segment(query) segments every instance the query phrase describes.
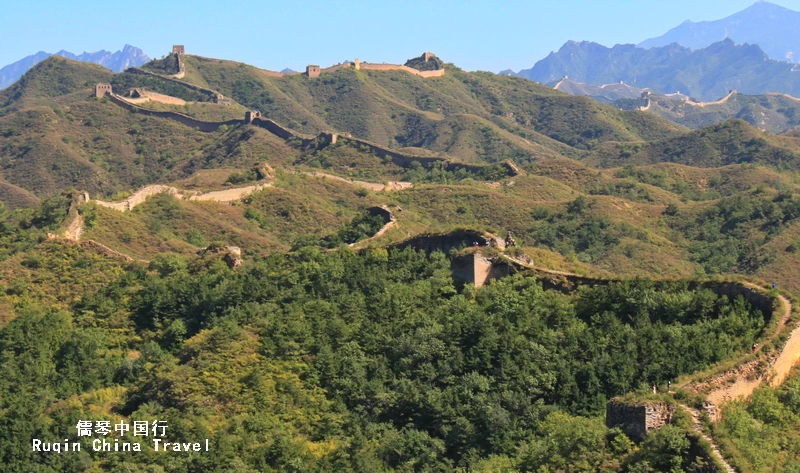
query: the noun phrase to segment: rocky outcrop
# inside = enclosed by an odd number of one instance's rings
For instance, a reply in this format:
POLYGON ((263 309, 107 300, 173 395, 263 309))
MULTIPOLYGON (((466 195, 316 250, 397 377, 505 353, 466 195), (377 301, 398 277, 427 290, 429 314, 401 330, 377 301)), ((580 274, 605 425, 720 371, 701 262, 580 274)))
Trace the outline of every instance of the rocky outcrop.
POLYGON ((223 261, 227 264, 230 269, 237 269, 244 261, 242 258, 242 251, 240 247, 230 246, 216 246, 212 245, 201 249, 197 251, 197 255, 222 255, 223 261))

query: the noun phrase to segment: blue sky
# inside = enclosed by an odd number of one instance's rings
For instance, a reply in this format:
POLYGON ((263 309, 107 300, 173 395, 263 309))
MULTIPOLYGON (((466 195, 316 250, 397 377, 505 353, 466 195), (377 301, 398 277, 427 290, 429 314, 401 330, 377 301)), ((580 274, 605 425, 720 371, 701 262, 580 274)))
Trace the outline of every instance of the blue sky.
MULTIPOLYGON (((170 50, 172 44, 185 44, 187 53, 236 60, 277 71, 287 66, 297 70, 310 63, 326 65, 357 57, 372 62, 402 62, 427 50, 465 69, 497 71, 508 68, 516 70, 529 67, 568 40, 591 40, 607 45, 638 42, 659 35, 688 19, 695 21, 719 19, 748 7, 754 0, 594 0, 526 1, 504 0, 489 1, 385 0, 361 1, 272 1, 140 0, 133 2, 74 0, 66 1, 2 0, 3 26, 0 30, 0 67, 41 50, 52 52, 64 49, 74 52, 120 49, 126 43, 142 48, 150 57, 159 57, 170 50)), ((800 0, 779 0, 772 2, 800 12, 800 0)))

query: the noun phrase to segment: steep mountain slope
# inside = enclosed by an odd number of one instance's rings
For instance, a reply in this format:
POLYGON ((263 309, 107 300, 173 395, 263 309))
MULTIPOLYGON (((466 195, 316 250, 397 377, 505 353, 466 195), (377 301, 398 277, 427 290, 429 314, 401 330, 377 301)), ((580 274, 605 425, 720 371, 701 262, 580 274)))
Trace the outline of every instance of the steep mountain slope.
MULTIPOLYGON (((585 150, 600 142, 653 140, 682 134, 676 126, 648 114, 615 110, 582 97, 573 97, 520 78, 500 78, 488 73, 467 74, 452 66, 443 78, 423 79, 401 71, 359 71, 344 69, 311 80, 303 75, 272 77, 251 66, 190 56, 185 58, 186 79, 176 80, 153 74, 127 72, 115 75, 100 66, 52 57, 37 65, 12 87, 0 92, 0 121, 1 177, 7 182, 42 198, 70 186, 106 195, 166 179, 182 179, 199 168, 250 165, 259 157, 268 156, 271 162, 292 161, 315 150, 298 150, 262 128, 237 125, 207 133, 158 116, 130 113, 107 99, 94 99, 93 84, 110 81, 117 93, 127 95, 131 86, 187 101, 182 105, 149 101, 141 106, 190 115, 202 120, 242 122, 244 107, 261 110, 265 116, 308 134, 335 129, 382 145, 454 161, 490 164, 510 159, 521 164, 539 159, 582 156, 585 150), (214 103, 217 92, 233 98, 235 105, 214 103)), ((155 62, 147 68, 171 73, 169 60, 155 62)))
POLYGON ((107 82, 114 74, 102 67, 97 65, 81 63, 56 57, 52 57, 36 65, 17 82, 9 88, 0 92, 0 115, 5 115, 13 111, 18 110, 35 103, 37 99, 49 99, 74 93, 78 91, 87 91, 98 82, 107 82))
MULTIPOLYGON (((778 134, 786 132, 800 126, 800 99, 784 94, 771 93, 760 95, 747 95, 736 92, 713 102, 697 102, 690 100, 654 95, 650 95, 648 111, 681 125, 691 128, 698 128, 715 124, 734 118, 739 118, 762 130, 778 134)), ((614 106, 626 107, 632 104, 639 106, 648 106, 644 100, 640 99, 627 103, 621 100, 613 103, 614 106)))
POLYGON ((681 93, 706 101, 714 100, 727 94, 730 89, 735 89, 742 93, 754 95, 770 92, 777 92, 800 96, 800 78, 795 65, 770 59, 757 45, 738 45, 729 38, 698 50, 694 50, 675 44, 649 49, 639 48, 633 45, 617 45, 611 48, 588 42, 568 42, 558 51, 541 60, 531 69, 520 71, 517 75, 542 83, 553 84, 567 76, 574 81, 600 85, 622 82, 638 88, 650 88, 666 93, 681 93))
POLYGON ((540 85, 486 73, 466 73, 451 64, 447 66, 445 76, 426 80, 400 71, 357 71, 347 68, 310 80, 303 75, 272 77, 253 67, 231 62, 189 56, 185 58, 186 79, 218 91, 244 105, 261 111, 268 117, 299 131, 314 133, 328 129, 349 132, 356 136, 387 145, 401 144, 396 137, 414 134, 415 127, 458 115, 476 115, 522 137, 544 135, 572 146, 587 147, 590 141, 641 139, 649 139, 677 132, 676 128, 667 123, 609 108, 598 107, 590 101, 561 94, 540 85), (552 116, 555 108, 575 109, 582 119, 559 122, 560 132, 548 131, 549 122, 543 118, 552 116))
POLYGON ((127 68, 139 66, 149 61, 149 57, 140 49, 126 44, 123 49, 113 52, 102 50, 90 53, 86 52, 79 55, 63 50, 53 54, 41 51, 6 66, 0 68, 0 90, 9 86, 18 80, 24 73, 43 60, 53 55, 84 62, 99 64, 115 72, 121 72, 127 68))
POLYGON ((800 139, 784 136, 776 136, 762 132, 740 119, 733 119, 726 122, 697 130, 679 137, 638 144, 606 143, 594 148, 586 161, 595 165, 606 167, 620 166, 627 163, 636 164, 671 162, 700 167, 718 167, 732 164, 751 163, 767 164, 782 169, 797 169, 800 164, 800 139))
POLYGON ((648 49, 676 43, 694 49, 704 48, 715 42, 728 38, 741 43, 758 44, 772 59, 794 62, 800 61, 800 34, 796 28, 800 21, 800 13, 763 0, 739 12, 719 20, 694 22, 688 20, 660 36, 643 41, 637 46, 648 49))

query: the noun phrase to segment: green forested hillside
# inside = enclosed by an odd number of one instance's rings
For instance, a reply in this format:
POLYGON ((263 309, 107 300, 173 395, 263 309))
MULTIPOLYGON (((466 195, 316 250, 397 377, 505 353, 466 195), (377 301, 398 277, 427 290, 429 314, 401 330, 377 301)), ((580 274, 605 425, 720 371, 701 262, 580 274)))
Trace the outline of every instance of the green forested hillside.
MULTIPOLYGON (((652 386, 705 370, 720 370, 783 326, 744 301, 701 288, 722 280, 775 281, 790 294, 800 292, 800 209, 797 137, 770 135, 739 120, 691 131, 644 112, 627 112, 516 78, 466 72, 446 63, 443 77, 423 78, 406 72, 343 69, 314 78, 298 75, 279 77, 233 62, 183 55, 184 78, 166 79, 178 66, 173 55, 144 67, 155 75, 130 72, 112 75, 63 59, 46 60, 5 93, 0 126, 0 471, 305 471, 710 472, 708 449, 682 414, 640 443, 603 424, 605 401, 623 393, 639 400, 652 386), (87 417, 132 420, 167 420, 172 440, 211 439, 214 455, 156 455, 151 450, 123 455, 95 454, 88 445, 74 455, 42 456, 17 440, 73 438, 77 421, 87 417), (457 268, 466 258, 506 266, 508 276, 482 284, 465 283, 457 268), (134 87, 182 99, 125 104, 117 97, 94 98, 93 83, 112 82, 116 94, 134 87), (476 240, 398 250, 416 237, 446 239, 455 230, 476 240), (564 274, 541 268, 598 277, 593 284, 558 285, 564 274), (249 108, 264 114, 251 124, 228 120, 249 108), (232 106, 209 99, 208 89, 234 100, 232 106), (486 243, 513 235, 516 247, 486 243)), ((680 402, 701 402, 681 391, 680 402)), ((675 403, 671 395, 651 398, 675 403)))
MULTIPOLYGON (((519 471, 589 467, 592 471, 619 471, 627 465, 648 464, 657 472, 674 465, 692 470, 691 442, 679 428, 666 428, 638 447, 617 430, 606 430, 600 418, 607 398, 707 366, 747 348, 765 324, 762 314, 743 303, 677 284, 657 285, 643 281, 582 291, 574 297, 543 290, 532 277, 511 277, 476 293, 473 286, 457 287, 451 279, 447 257, 440 253, 429 256, 409 250, 322 253, 309 247, 292 256, 281 255, 252 263, 234 273, 220 262, 159 257, 150 262, 150 271, 134 268, 117 275, 97 267, 113 281, 60 310, 22 302, 30 289, 19 288, 18 315, 0 330, 2 430, 0 471, 24 471, 44 462, 57 471, 80 471, 90 465, 106 470, 164 467, 172 471, 372 471, 452 471, 458 467, 490 471, 502 464, 519 471), (167 419, 170 437, 178 442, 210 437, 215 453, 186 456, 142 454, 93 455, 87 443, 81 453, 44 458, 9 440, 12 435, 54 440, 73 436, 76 420, 97 415, 128 419, 167 419), (667 451, 659 445, 668 439, 674 445, 667 451)), ((39 272, 52 264, 44 256, 39 272)))

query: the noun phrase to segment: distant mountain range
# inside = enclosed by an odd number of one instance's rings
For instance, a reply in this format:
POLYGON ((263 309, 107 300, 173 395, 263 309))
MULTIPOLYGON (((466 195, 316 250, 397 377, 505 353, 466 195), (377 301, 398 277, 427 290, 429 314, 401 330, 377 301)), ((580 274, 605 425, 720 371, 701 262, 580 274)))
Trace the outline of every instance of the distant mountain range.
POLYGON ((721 40, 729 38, 739 43, 757 44, 773 59, 800 63, 800 13, 768 2, 760 1, 742 11, 722 19, 714 21, 693 22, 688 20, 663 35, 643 41, 638 46, 642 48, 652 48, 676 43, 694 49, 701 49, 721 40))
POLYGON ((536 63, 533 68, 521 71, 516 75, 552 86, 565 77, 578 82, 601 85, 623 82, 638 88, 650 88, 666 93, 680 93, 706 101, 714 100, 727 94, 730 89, 735 89, 741 93, 755 95, 770 92, 777 92, 800 96, 800 65, 773 60, 757 45, 737 44, 728 38, 702 49, 695 50, 676 44, 648 49, 637 47, 631 44, 619 45, 609 48, 596 43, 569 41, 558 51, 536 63))
POLYGON ((4 89, 18 80, 24 73, 43 60, 53 55, 60 56, 78 61, 95 63, 103 66, 115 72, 120 72, 129 67, 136 67, 144 64, 151 59, 140 49, 130 45, 125 45, 121 51, 111 52, 103 50, 95 52, 85 52, 79 55, 63 50, 53 54, 41 51, 15 62, 0 69, 0 89, 4 89))

